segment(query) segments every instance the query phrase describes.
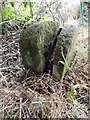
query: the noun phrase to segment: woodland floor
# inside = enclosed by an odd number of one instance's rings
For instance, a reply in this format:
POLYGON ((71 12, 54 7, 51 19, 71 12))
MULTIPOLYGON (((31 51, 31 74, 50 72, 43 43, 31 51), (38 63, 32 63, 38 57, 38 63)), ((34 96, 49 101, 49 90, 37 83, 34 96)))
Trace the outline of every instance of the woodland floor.
POLYGON ((46 75, 41 76, 37 75, 30 70, 25 70, 24 65, 23 67, 22 61, 19 50, 19 42, 20 30, 16 31, 13 31, 6 39, 1 36, 0 51, 0 108, 1 106, 0 113, 0 118, 46 118, 67 118, 65 117, 72 118, 88 118, 89 112, 89 87, 88 70, 89 61, 88 58, 88 25, 83 26, 79 25, 79 31, 77 48, 77 53, 72 63, 71 67, 72 71, 68 71, 65 75, 63 81, 59 81, 48 74, 46 75), (65 99, 67 95, 71 90, 72 87, 77 84, 86 84, 86 88, 80 87, 77 88, 72 96, 67 100, 65 99))

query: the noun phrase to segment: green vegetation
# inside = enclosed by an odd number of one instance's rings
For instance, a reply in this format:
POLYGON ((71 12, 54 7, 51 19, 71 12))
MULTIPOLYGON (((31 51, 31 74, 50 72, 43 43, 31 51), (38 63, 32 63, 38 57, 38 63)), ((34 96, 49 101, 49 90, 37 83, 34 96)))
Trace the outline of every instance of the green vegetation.
POLYGON ((60 63, 64 65, 67 69, 71 71, 71 67, 69 67, 69 65, 62 61, 57 62, 60 63))
POLYGON ((87 88, 85 84, 77 84, 75 85, 74 85, 69 93, 66 98, 66 100, 72 96, 72 95, 78 87, 82 87, 87 88))
POLYGON ((37 15, 34 13, 39 9, 39 5, 37 4, 32 3, 34 2, 29 3, 31 2, 23 2, 17 3, 19 2, 12 2, 14 3, 10 2, 2 2, 4 3, 0 3, 1 7, 0 8, 1 9, 0 12, 0 21, 2 24, 2 33, 5 35, 7 35, 7 29, 6 29, 8 26, 16 28, 14 27, 18 26, 22 27, 26 22, 30 20, 31 21, 33 21, 39 19, 46 19, 47 15, 44 13, 37 15))
MULTIPOLYGON (((71 6, 72 12, 68 15, 69 11, 66 3, 64 3, 65 9, 66 10, 62 9, 62 5, 58 0, 54 1, 56 2, 53 6, 53 0, 50 4, 45 2, 47 0, 42 0, 42 3, 38 4, 34 2, 30 2, 34 0, 26 0, 22 2, 10 2, 13 0, 1 0, 5 2, 0 2, 0 30, 2 30, 2 35, 0 32, 0 119, 5 119, 3 118, 10 119, 27 119, 38 118, 42 119, 55 118, 87 118, 88 120, 89 112, 88 108, 89 100, 89 69, 88 67, 90 62, 88 58, 90 58, 90 54, 88 53, 89 49, 88 47, 90 43, 88 43, 88 26, 87 21, 88 17, 88 11, 87 2, 85 2, 86 6, 82 5, 82 10, 80 11, 80 6, 76 8, 78 12, 78 16, 75 9, 73 13, 73 6, 71 6), (78 35, 75 35, 75 40, 72 40, 72 35, 69 30, 65 36, 62 32, 58 38, 58 40, 52 56, 50 56, 50 61, 53 65, 54 69, 51 70, 54 71, 54 74, 50 74, 50 72, 42 74, 38 74, 41 69, 43 73, 44 64, 45 60, 43 56, 46 54, 47 59, 47 54, 53 42, 50 43, 59 27, 63 26, 62 29, 66 26, 66 22, 72 23, 68 20, 72 20, 72 19, 79 22, 78 28, 80 30, 76 29, 75 33, 78 32, 78 35), (69 55, 70 51, 72 51, 70 55, 74 52, 72 48, 74 48, 73 42, 68 43, 70 39, 75 42, 75 50, 77 51, 73 59, 69 55), (83 17, 80 18, 80 12, 83 12, 83 17), (22 47, 21 49, 20 42, 20 37, 22 40, 22 47), (63 79, 59 80, 60 74, 62 74, 62 78, 63 79), (56 10, 56 17, 55 15, 53 10, 52 9, 56 10), (37 69, 36 73, 32 68, 37 69), (65 44, 70 44, 70 48, 65 44), (84 27, 82 25, 84 19, 84 27), (23 56, 21 55, 21 51, 23 52, 23 56), (25 60, 21 59, 25 56, 25 60), (32 67, 28 66, 32 63, 32 67), (68 47, 69 49, 68 54, 67 51, 68 47), (45 40, 46 44, 43 44, 45 40), (26 69, 24 64, 24 63, 26 64, 26 69), (70 19, 67 17, 69 15, 70 19), (53 20, 55 16, 55 21, 53 20), (63 18, 63 23, 61 22, 63 18), (57 78, 55 77, 57 74, 57 78), (57 26, 56 21, 58 24, 57 26), (41 35, 41 37, 38 36, 41 35)), ((65 27, 65 34, 68 29, 69 28, 65 27)))
MULTIPOLYGON (((29 2, 24 3, 26 2, 19 2, 21 3, 14 2, 12 7, 12 3, 8 2, 6 3, 2 3, 1 5, 1 9, 0 13, 3 17, 3 19, 4 21, 14 19, 17 24, 19 20, 20 23, 23 23, 27 21, 27 20, 31 20, 41 17, 41 18, 45 18, 46 16, 46 15, 44 12, 41 16, 39 15, 37 16, 34 14, 39 7, 39 5, 38 4, 34 4, 32 1, 31 5, 31 7, 29 2), (31 13, 32 15, 33 13, 33 19, 32 17, 31 13), (32 12, 31 10, 32 8, 32 12)), ((0 23, 2 21, 2 17, 0 15, 0 23)))

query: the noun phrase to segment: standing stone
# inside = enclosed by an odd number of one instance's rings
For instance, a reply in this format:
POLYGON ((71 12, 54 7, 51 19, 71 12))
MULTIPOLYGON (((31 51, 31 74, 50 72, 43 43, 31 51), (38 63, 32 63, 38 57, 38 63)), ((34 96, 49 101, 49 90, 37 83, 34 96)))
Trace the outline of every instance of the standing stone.
POLYGON ((69 67, 76 53, 77 35, 78 37, 78 22, 74 21, 69 21, 64 27, 61 32, 61 33, 58 38, 57 45, 56 43, 56 48, 54 56, 53 72, 53 75, 60 80, 62 77, 62 80, 65 74, 67 69, 66 70, 66 66, 65 68, 62 63, 58 63, 58 61, 62 61, 65 62, 69 67))
POLYGON ((75 52, 76 38, 77 35, 76 34, 78 30, 78 26, 75 22, 75 24, 69 24, 65 25, 65 26, 62 30, 60 34, 61 35, 56 36, 57 34, 58 29, 60 28, 58 24, 52 21, 44 21, 40 22, 37 22, 30 25, 25 29, 22 30, 20 37, 20 50, 24 66, 28 69, 29 68, 35 72, 41 74, 44 72, 45 68, 49 69, 48 70, 52 69, 51 71, 53 76, 60 80, 64 75, 66 71, 66 69, 62 64, 58 64, 59 61, 67 62, 68 65, 70 65, 73 58, 75 52), (52 48, 54 41, 53 42, 55 35, 56 37, 56 43, 54 48, 53 49, 53 53, 50 52, 52 48), (51 68, 46 66, 50 66, 50 64, 52 65, 51 68), (49 56, 51 57, 46 57, 49 56), (48 60, 48 64, 47 62, 48 60))
POLYGON ((50 44, 51 40, 52 42, 53 36, 56 32, 57 31, 57 27, 56 23, 55 23, 52 21, 45 21, 43 22, 38 22, 33 24, 29 26, 21 32, 20 39, 20 49, 23 60, 23 64, 25 65, 25 68, 29 68, 33 70, 35 72, 42 74, 45 66, 45 59, 44 54, 46 50, 47 52, 48 48, 48 44, 50 44))

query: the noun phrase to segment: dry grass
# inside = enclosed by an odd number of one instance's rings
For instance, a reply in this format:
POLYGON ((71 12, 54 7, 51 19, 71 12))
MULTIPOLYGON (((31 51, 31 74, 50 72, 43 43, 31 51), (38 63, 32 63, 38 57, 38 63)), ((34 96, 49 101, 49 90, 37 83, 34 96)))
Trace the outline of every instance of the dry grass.
POLYGON ((50 76, 49 74, 41 76, 35 74, 31 71, 27 70, 25 70, 22 64, 22 62, 19 50, 19 43, 18 45, 19 37, 19 31, 16 35, 14 31, 14 34, 10 35, 6 41, 6 39, 2 39, 2 45, 0 49, 0 53, 1 52, 4 54, 0 55, 0 57, 3 61, 0 65, 0 118, 26 118, 24 119, 31 118, 81 118, 88 118, 88 103, 84 101, 83 101, 86 94, 88 94, 88 89, 78 88, 72 96, 67 100, 65 99, 69 91, 71 90, 72 86, 78 83, 83 83, 87 85, 87 87, 89 87, 88 72, 88 64, 89 64, 88 60, 84 60, 81 64, 77 55, 76 58, 75 58, 71 67, 73 71, 73 72, 68 71, 63 80, 63 82, 59 81, 56 79, 50 76))

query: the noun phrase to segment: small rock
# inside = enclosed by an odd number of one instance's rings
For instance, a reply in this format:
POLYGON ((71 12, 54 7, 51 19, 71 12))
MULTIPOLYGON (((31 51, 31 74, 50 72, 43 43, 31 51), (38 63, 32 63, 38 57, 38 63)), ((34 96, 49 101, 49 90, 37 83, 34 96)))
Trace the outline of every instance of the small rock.
POLYGON ((83 101, 88 104, 90 101, 89 95, 85 95, 87 96, 84 96, 83 101))

